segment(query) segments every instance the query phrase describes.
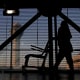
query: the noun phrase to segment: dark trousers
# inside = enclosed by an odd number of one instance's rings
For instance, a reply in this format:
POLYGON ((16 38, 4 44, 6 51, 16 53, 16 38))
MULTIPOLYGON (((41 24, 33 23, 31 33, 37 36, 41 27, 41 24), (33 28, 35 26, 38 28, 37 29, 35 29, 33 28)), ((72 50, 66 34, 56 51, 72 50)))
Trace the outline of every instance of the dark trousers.
POLYGON ((71 51, 62 51, 60 50, 57 56, 55 65, 54 66, 55 69, 57 70, 60 63, 65 56, 66 59, 68 64, 71 71, 73 71, 74 70, 73 65, 73 61, 71 53, 71 51))

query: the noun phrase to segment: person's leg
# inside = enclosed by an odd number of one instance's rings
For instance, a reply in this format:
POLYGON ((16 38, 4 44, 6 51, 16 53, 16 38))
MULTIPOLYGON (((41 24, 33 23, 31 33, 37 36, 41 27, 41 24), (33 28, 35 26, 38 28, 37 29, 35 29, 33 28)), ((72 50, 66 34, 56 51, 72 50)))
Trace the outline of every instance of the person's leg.
POLYGON ((74 71, 74 68, 73 61, 71 53, 66 55, 66 59, 70 69, 70 71, 74 71))
POLYGON ((60 51, 56 58, 56 63, 55 61, 54 69, 57 70, 60 63, 64 57, 64 53, 60 51))

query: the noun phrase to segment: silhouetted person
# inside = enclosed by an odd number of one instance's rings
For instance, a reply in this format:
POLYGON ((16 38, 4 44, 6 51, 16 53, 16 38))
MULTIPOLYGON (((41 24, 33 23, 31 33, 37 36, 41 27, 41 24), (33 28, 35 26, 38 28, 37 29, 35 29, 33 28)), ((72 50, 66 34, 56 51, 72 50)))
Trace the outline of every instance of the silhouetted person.
POLYGON ((64 57, 66 58, 67 62, 69 65, 70 70, 73 71, 73 64, 72 55, 71 54, 73 50, 70 40, 72 37, 71 33, 70 32, 68 24, 67 25, 66 21, 62 21, 61 24, 60 28, 58 30, 58 35, 57 39, 58 39, 59 53, 57 55, 56 62, 54 66, 54 69, 57 70, 60 63, 64 57))

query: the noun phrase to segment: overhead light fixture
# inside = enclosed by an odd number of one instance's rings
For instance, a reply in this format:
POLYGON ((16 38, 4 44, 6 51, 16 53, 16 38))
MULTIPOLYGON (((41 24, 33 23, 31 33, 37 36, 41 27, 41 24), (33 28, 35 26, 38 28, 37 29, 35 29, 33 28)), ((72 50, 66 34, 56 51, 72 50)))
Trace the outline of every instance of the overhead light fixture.
POLYGON ((3 11, 3 15, 6 16, 10 16, 8 15, 13 16, 11 15, 15 16, 14 15, 16 16, 19 15, 19 9, 4 9, 3 11))

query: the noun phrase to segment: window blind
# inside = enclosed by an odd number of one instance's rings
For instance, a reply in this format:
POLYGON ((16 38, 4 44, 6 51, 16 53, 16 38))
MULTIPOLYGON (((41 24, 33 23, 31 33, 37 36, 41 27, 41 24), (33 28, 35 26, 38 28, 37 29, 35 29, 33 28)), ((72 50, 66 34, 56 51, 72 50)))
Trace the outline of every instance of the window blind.
MULTIPOLYGON (((25 55, 30 54, 41 54, 41 52, 34 50, 31 49, 31 45, 37 46, 44 49, 46 44, 48 40, 48 18, 44 16, 41 15, 37 20, 36 20, 26 29, 24 31, 19 39, 15 38, 15 40, 17 41, 13 42, 13 46, 17 46, 15 47, 17 48, 13 49, 13 53, 15 54, 11 55, 14 57, 12 57, 13 68, 21 68, 24 63, 25 59, 25 55), (19 42, 21 43, 18 43, 19 42)), ((0 9, 0 44, 1 44, 7 39, 11 36, 11 32, 10 34, 11 28, 11 16, 3 16, 3 9, 0 9)), ((74 62, 74 65, 75 69, 79 69, 80 65, 79 59, 80 53, 80 43, 79 38, 80 40, 79 32, 74 29, 70 24, 69 26, 72 36, 71 42, 73 46, 73 48, 74 50, 72 54, 73 60, 79 60, 76 62, 74 62)), ((20 11, 19 16, 13 16, 13 23, 18 23, 22 26, 19 27, 21 27, 26 23, 38 12, 37 9, 20 9, 20 11)), ((0 51, 0 64, 1 68, 6 68, 10 66, 11 54, 11 43, 8 44, 8 45, 4 47, 4 49, 0 51)), ((79 26, 80 24, 80 9, 78 8, 62 8, 62 13, 65 15, 75 23, 79 26)), ((42 60, 37 58, 30 58, 29 63, 29 65, 40 66, 41 66, 42 60)), ((64 58, 59 66, 59 69, 67 69, 69 68, 67 62, 66 64, 66 59, 64 58)), ((60 24, 63 19, 58 15, 57 16, 57 29, 59 28, 60 24)), ((53 65, 55 62, 55 42, 53 39, 53 65)), ((45 65, 47 67, 49 67, 49 56, 48 54, 45 65)), ((53 37, 55 37, 54 32, 55 32, 54 29, 54 17, 52 17, 53 23, 52 21, 53 29, 53 37)))

